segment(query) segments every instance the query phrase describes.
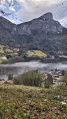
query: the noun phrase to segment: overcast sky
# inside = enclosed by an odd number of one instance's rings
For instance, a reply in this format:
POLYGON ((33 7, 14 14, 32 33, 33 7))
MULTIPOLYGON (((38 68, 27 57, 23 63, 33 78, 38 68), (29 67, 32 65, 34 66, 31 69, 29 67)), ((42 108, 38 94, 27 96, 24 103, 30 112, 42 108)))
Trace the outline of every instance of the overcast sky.
MULTIPOLYGON (((66 25, 67 23, 67 0, 13 0, 14 1, 18 1, 19 3, 20 9, 13 15, 17 15, 15 16, 21 20, 22 23, 23 22, 25 22, 30 20, 34 18, 36 18, 48 12, 52 12, 55 20, 61 21, 59 22, 63 25, 66 25)), ((10 9, 7 9, 9 13, 9 10, 15 11, 16 8, 17 10, 17 6, 13 8, 10 7, 10 9)), ((14 19, 13 19, 12 18, 10 15, 11 20, 13 20, 13 23, 14 22, 21 23, 20 22, 20 21, 18 22, 18 20, 14 19)), ((7 1, 8 1, 8 0, 4 0, 7 1)), ((12 0, 9 0, 10 1, 12 0)))
POLYGON ((67 0, 18 0, 21 2, 22 1, 21 5, 22 3, 22 9, 19 10, 19 16, 22 17, 23 21, 31 20, 32 19, 36 17, 38 17, 43 14, 47 12, 52 12, 54 17, 54 19, 58 20, 62 23, 60 24, 66 24, 67 18, 67 0))

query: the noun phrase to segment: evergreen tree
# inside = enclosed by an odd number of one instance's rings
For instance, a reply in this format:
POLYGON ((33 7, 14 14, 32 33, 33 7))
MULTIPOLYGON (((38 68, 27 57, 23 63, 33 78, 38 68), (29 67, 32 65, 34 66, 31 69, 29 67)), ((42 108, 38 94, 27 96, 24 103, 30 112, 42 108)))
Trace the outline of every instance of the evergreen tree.
POLYGON ((8 75, 8 80, 12 80, 13 79, 13 75, 11 74, 8 75))

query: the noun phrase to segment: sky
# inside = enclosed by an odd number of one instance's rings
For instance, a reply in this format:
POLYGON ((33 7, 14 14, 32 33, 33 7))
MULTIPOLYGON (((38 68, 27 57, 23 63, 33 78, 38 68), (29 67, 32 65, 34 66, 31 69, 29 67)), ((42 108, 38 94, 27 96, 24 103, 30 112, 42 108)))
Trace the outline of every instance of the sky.
MULTIPOLYGON (((11 1, 11 0, 0 0, 1 1, 6 1, 4 4, 0 4, 0 11, 1 9, 6 11, 6 13, 12 13, 12 14, 7 16, 9 20, 10 19, 12 22, 16 23, 20 23, 24 22, 29 21, 42 15, 48 12, 52 12, 53 14, 54 19, 59 21, 63 26, 66 26, 67 24, 67 0, 12 0, 13 3, 13 5, 9 6, 8 5, 11 1), (9 1, 9 3, 7 2, 8 1, 9 1)), ((6 18, 6 15, 5 16, 6 18)))

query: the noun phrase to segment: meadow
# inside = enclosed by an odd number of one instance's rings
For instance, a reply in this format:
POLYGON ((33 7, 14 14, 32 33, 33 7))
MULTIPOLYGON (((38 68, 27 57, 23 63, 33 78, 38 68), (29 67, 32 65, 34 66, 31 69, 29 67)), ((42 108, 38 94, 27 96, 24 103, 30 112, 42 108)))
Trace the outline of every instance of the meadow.
POLYGON ((29 50, 27 53, 28 56, 37 56, 46 58, 48 56, 46 54, 39 50, 29 50))
POLYGON ((19 85, 12 85, 4 84, 0 84, 0 119, 67 119, 67 87, 64 86, 66 85, 58 86, 52 86, 48 89, 38 87, 34 87, 19 85))

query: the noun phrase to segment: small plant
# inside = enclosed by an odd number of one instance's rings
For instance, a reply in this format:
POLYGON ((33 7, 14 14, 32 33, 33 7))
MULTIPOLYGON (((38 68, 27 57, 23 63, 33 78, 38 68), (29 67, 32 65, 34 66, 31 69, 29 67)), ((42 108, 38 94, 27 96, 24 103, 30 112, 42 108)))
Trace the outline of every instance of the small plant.
POLYGON ((8 80, 12 80, 13 78, 13 74, 9 74, 8 76, 8 80))

